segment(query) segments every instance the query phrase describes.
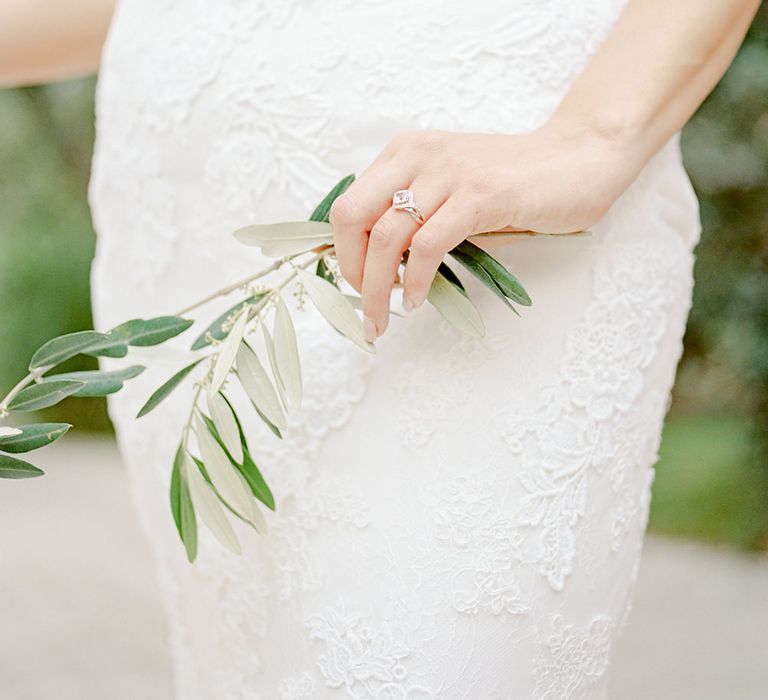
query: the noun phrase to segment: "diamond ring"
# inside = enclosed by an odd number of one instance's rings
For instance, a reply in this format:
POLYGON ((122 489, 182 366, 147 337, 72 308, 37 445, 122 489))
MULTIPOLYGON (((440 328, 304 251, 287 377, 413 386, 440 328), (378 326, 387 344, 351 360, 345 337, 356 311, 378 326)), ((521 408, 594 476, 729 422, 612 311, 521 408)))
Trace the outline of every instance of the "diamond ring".
POLYGON ((395 210, 403 210, 409 213, 419 224, 423 224, 425 220, 420 210, 414 203, 414 194, 410 189, 396 191, 393 195, 392 205, 395 210))

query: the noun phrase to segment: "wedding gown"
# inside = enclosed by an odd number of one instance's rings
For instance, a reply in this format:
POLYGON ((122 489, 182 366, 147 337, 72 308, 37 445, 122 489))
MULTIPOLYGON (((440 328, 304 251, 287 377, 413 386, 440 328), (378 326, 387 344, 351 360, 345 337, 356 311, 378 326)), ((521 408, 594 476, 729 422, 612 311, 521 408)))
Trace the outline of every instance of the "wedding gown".
MULTIPOLYGON (((237 528, 245 553, 231 555, 203 528, 197 562, 188 564, 169 511, 168 490, 172 461, 193 391, 190 381, 145 419, 133 418, 149 394, 188 360, 187 348, 201 328, 237 299, 233 296, 191 315, 201 323, 165 346, 134 350, 130 358, 150 367, 109 402, 140 519, 152 544, 169 618, 178 698, 191 699, 520 700, 606 697, 611 649, 627 616, 647 518, 654 463, 691 298, 693 253, 699 234, 697 203, 682 166, 676 136, 656 155, 589 237, 513 239, 491 249, 525 284, 534 302, 518 319, 477 281, 458 270, 485 319, 488 334, 481 341, 458 333, 429 304, 392 320, 374 355, 365 353, 334 331, 310 304, 301 309, 288 294, 301 352, 305 397, 280 442, 237 396, 254 455, 276 496, 276 512, 265 511, 270 533, 237 528)), ((271 262, 233 239, 230 232, 249 223, 305 219, 340 177, 365 168, 393 135, 404 129, 435 127, 454 131, 523 132, 541 125, 607 35, 625 0, 386 0, 127 1, 119 3, 105 48, 97 95, 97 140, 90 197, 99 240, 92 281, 97 328, 107 329, 129 318, 168 314, 271 262)), ((401 289, 395 290, 391 308, 400 311, 401 289)))

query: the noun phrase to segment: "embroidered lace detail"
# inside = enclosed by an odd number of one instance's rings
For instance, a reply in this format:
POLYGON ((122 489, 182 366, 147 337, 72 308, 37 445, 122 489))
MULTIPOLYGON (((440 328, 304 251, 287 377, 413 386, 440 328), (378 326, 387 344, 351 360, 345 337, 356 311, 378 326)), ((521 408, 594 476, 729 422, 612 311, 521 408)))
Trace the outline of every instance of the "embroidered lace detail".
POLYGON ((321 640, 325 645, 324 650, 317 658, 317 664, 327 686, 331 688, 344 688, 349 698, 384 700, 437 700, 430 690, 421 686, 412 684, 408 676, 407 659, 411 653, 404 628, 397 624, 397 620, 388 620, 375 630, 369 627, 359 613, 347 611, 344 601, 340 599, 335 606, 329 606, 308 618, 305 623, 311 639, 321 640))
POLYGON ((318 700, 318 696, 316 693, 314 682, 310 676, 306 673, 299 674, 301 675, 282 679, 279 688, 280 696, 280 700, 318 700))
POLYGON ((433 513, 434 525, 432 531, 435 538, 454 547, 457 561, 452 568, 452 606, 460 613, 477 613, 484 609, 496 615, 503 613, 518 614, 528 611, 528 603, 522 599, 522 593, 517 580, 519 565, 522 560, 521 546, 523 538, 513 522, 501 513, 493 498, 495 491, 492 481, 477 482, 467 476, 460 476, 445 484, 433 513))
POLYGON ((596 682, 603 677, 608 665, 611 645, 611 635, 613 623, 610 617, 602 615, 595 616, 585 629, 566 624, 562 615, 556 615, 552 620, 553 632, 546 640, 536 660, 536 677, 537 681, 534 696, 534 700, 584 700, 593 697, 591 690, 596 682))
POLYGON ((638 403, 638 397, 644 384, 643 375, 655 357, 658 341, 665 332, 670 305, 680 296, 680 270, 691 261, 678 238, 650 235, 646 240, 621 245, 595 271, 594 296, 583 321, 569 334, 558 382, 546 387, 533 409, 521 406, 507 415, 505 437, 509 449, 521 460, 520 480, 526 491, 514 520, 526 535, 526 548, 536 560, 540 572, 555 590, 562 590, 572 569, 576 552, 576 528, 585 511, 592 473, 607 476, 619 497, 614 508, 613 549, 618 549, 630 518, 637 510, 637 486, 628 480, 632 471, 655 463, 657 442, 666 397, 656 392, 638 403))
POLYGON ((312 484, 312 488, 300 491, 297 495, 294 513, 273 519, 274 524, 266 543, 266 550, 274 561, 278 593, 281 599, 288 599, 300 590, 308 591, 318 589, 323 581, 317 576, 308 550, 307 541, 309 532, 317 528, 321 521, 359 528, 364 528, 368 523, 368 505, 347 480, 320 475, 312 484))
MULTIPOLYGON (((477 283, 475 295, 489 331, 482 341, 462 336, 429 308, 393 323, 376 356, 362 352, 337 334, 312 308, 295 314, 305 391, 302 411, 292 413, 281 442, 251 413, 244 426, 256 461, 274 492, 278 512, 266 512, 270 534, 261 538, 235 522, 245 553, 231 556, 201 527, 199 560, 190 567, 178 543, 166 502, 170 467, 186 402, 183 387, 142 424, 133 420, 139 406, 181 363, 178 353, 168 355, 161 373, 150 369, 109 401, 142 520, 154 546, 171 618, 178 692, 186 700, 324 700, 333 696, 364 700, 575 698, 599 696, 612 637, 626 615, 628 597, 603 595, 607 581, 596 573, 613 566, 612 591, 629 589, 635 580, 660 429, 689 302, 696 210, 675 143, 663 149, 608 217, 572 288, 560 280, 566 254, 539 241, 523 241, 504 254, 527 275, 536 304, 519 322, 477 283), (350 565, 340 577, 336 553, 350 565)), ((264 265, 263 258, 231 241, 230 231, 250 222, 302 219, 339 178, 363 169, 398 130, 418 128, 518 133, 541 125, 606 35, 625 0, 520 0, 467 4, 386 0, 190 0, 126 0, 118 5, 99 80, 97 145, 90 196, 99 237, 93 287, 98 323, 103 329, 135 316, 168 313, 264 265), (412 88, 404 91, 399 76, 407 74, 412 88)), ((232 399, 249 415, 248 401, 233 390, 232 399)))
POLYGON ((480 340, 461 334, 442 319, 436 324, 440 337, 440 344, 432 350, 432 362, 426 365, 417 357, 412 359, 404 358, 398 375, 397 392, 401 400, 397 418, 397 431, 402 443, 416 448, 427 444, 439 428, 449 424, 452 412, 465 403, 475 387, 473 378, 476 374, 478 365, 490 360, 501 343, 488 338, 480 340))

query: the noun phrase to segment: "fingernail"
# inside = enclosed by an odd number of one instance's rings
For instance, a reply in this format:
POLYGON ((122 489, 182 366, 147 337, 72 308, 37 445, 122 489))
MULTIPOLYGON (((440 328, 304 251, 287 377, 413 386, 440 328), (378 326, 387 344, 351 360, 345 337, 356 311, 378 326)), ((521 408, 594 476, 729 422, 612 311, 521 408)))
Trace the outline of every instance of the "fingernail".
POLYGON ((405 311, 408 312, 413 311, 414 307, 413 303, 409 297, 405 296, 403 296, 402 305, 405 311))
POLYGON ((366 316, 364 318, 364 333, 366 341, 370 342, 374 342, 377 336, 376 326, 373 320, 370 317, 366 316))

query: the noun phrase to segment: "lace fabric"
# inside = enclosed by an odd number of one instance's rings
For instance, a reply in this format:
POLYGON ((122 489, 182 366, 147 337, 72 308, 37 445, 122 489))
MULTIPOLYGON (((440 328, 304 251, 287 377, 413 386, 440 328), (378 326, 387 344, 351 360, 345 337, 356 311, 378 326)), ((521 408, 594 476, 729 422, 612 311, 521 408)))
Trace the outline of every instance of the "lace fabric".
MULTIPOLYGON (((392 321, 374 356, 364 353, 333 331, 312 307, 288 298, 299 338, 306 397, 280 442, 248 410, 247 400, 232 387, 227 390, 242 414, 253 454, 275 493, 277 512, 266 512, 270 533, 264 538, 239 527, 244 554, 236 558, 202 529, 198 562, 187 564, 166 505, 171 463, 192 390, 185 385, 152 414, 138 422, 133 416, 150 392, 183 363, 187 337, 135 357, 151 368, 109 401, 142 526, 150 536, 170 622, 178 698, 190 699, 519 700, 605 697, 611 648, 627 616, 645 529, 655 459, 691 297, 693 253, 699 234, 697 204, 681 165, 676 137, 660 151, 587 239, 519 239, 492 251, 522 278, 535 303, 517 319, 473 278, 464 279, 489 329, 482 341, 460 335, 429 306, 392 321)), ((412 128, 522 132, 541 124, 605 36, 624 4, 619 0, 408 3, 404 0, 243 2, 133 0, 119 3, 103 58, 97 98, 97 143, 90 197, 99 239, 93 273, 94 310, 100 328, 132 317, 169 313, 267 263, 257 252, 240 247, 228 234, 248 222, 302 219, 342 175, 361 171, 398 130, 412 128)), ((211 319, 219 308, 196 314, 211 319)))

